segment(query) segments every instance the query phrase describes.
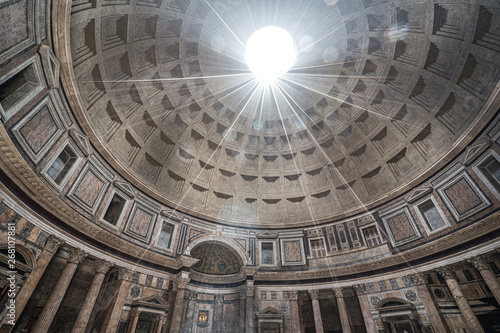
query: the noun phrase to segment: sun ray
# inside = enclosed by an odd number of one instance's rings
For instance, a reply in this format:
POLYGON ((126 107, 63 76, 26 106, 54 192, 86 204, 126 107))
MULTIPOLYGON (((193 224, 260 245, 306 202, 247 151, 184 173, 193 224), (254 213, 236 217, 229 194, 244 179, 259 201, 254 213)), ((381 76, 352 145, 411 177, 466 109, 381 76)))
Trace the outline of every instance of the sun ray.
POLYGON ((246 47, 245 45, 240 39, 229 26, 215 9, 210 3, 208 0, 204 0, 206 3, 210 8, 213 11, 223 24, 229 31, 238 41, 244 48, 246 47))

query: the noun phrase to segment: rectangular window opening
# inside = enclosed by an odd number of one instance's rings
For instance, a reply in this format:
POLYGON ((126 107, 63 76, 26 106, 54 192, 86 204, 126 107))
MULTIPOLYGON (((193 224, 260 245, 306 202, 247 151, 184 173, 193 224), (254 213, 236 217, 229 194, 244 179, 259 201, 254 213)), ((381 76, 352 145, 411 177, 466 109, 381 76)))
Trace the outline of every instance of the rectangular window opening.
POLYGON ((64 179, 78 158, 75 152, 68 146, 66 146, 52 163, 46 173, 57 185, 61 185, 64 179))
POLYGON ((264 242, 262 243, 261 243, 262 263, 264 265, 274 265, 274 243, 270 242, 264 242))
POLYGON ((158 240, 157 245, 162 248, 168 249, 171 247, 173 234, 175 226, 169 223, 164 223, 160 232, 158 240))
POLYGON ((437 208, 432 200, 428 200, 418 206, 419 211, 420 210, 421 214, 425 221, 430 231, 434 231, 442 228, 447 225, 437 208))
POLYGON ((326 256, 325 246, 324 245, 323 239, 316 239, 314 240, 310 240, 311 250, 311 256, 315 258, 323 257, 326 256))
POLYGON ((0 105, 4 113, 8 114, 15 105, 21 101, 32 92, 40 86, 40 85, 37 81, 35 73, 34 64, 32 63, 8 79, 4 82, 0 84, 0 105))
POLYGON ((126 200, 122 197, 116 193, 115 192, 107 208, 103 218, 105 221, 116 226, 118 223, 122 214, 123 210, 125 206, 126 200))
POLYGON ((381 240, 378 232, 375 226, 364 229, 363 232, 367 248, 368 247, 373 247, 378 245, 381 244, 381 240))

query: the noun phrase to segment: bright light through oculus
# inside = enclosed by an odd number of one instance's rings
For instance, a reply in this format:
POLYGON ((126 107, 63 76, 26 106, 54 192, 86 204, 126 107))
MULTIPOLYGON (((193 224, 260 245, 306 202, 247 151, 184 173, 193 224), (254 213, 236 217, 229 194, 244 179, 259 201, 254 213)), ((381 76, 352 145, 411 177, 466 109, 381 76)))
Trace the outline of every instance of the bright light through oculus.
POLYGON ((290 69, 294 63, 296 55, 296 51, 294 42, 290 34, 285 30, 278 27, 270 26, 258 30, 252 34, 246 45, 245 57, 247 64, 262 83, 271 83, 275 81, 290 69))

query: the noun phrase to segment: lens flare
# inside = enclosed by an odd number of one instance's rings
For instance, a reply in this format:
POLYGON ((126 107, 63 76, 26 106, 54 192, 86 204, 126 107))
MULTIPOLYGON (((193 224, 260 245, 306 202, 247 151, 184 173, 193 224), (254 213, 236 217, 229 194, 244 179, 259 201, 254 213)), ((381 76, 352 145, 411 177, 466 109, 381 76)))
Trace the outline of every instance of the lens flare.
POLYGON ((271 83, 275 81, 292 67, 294 63, 296 55, 296 51, 295 44, 290 34, 285 30, 278 27, 271 26, 260 29, 253 33, 247 43, 246 47, 245 58, 248 66, 255 74, 262 83, 271 83))

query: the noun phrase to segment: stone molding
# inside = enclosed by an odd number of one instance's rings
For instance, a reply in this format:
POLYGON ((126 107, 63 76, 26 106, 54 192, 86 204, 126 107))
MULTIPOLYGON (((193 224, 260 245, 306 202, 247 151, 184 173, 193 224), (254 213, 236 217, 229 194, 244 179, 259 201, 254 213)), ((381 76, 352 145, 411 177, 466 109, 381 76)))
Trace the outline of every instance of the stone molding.
POLYGON ((358 296, 361 295, 366 295, 366 286, 363 284, 356 284, 358 285, 354 285, 353 288, 355 292, 358 296))
POLYGON ((342 288, 332 288, 333 293, 336 298, 342 298, 344 297, 344 293, 342 288))

